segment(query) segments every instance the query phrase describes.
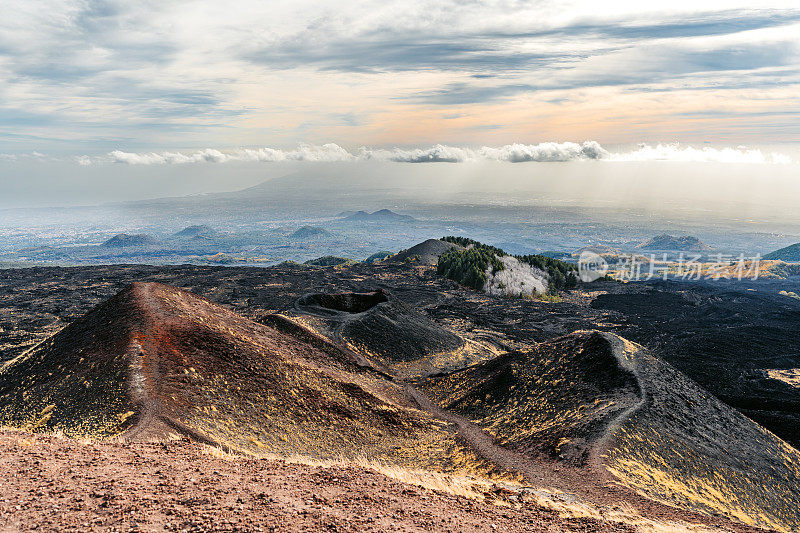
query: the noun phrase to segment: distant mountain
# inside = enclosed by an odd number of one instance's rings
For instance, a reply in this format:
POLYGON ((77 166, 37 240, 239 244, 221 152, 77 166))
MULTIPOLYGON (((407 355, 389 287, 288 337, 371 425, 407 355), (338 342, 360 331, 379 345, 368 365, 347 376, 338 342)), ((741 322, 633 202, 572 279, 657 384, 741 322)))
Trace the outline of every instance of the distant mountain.
POLYGON ((120 233, 109 239, 102 244, 103 247, 116 248, 139 246, 146 246, 158 244, 158 241, 152 236, 144 234, 130 234, 120 233))
POLYGON ((197 237, 208 237, 212 236, 216 233, 214 229, 207 225, 193 225, 187 227, 173 235, 176 237, 188 238, 197 237))
POLYGON ((310 226, 303 226, 291 234, 291 238, 298 239, 307 239, 317 237, 331 236, 329 232, 322 228, 310 226))
POLYGON ((764 255, 763 259, 770 260, 780 260, 788 262, 796 262, 800 261, 800 243, 796 243, 764 255))
POLYGON ((677 251, 712 251, 711 247, 701 241, 697 237, 691 236, 683 236, 677 237, 666 234, 662 234, 654 237, 636 246, 637 249, 654 250, 677 251))
POLYGON ((598 244, 588 245, 578 249, 573 252, 574 255, 579 255, 586 252, 594 253, 600 255, 619 255, 623 252, 608 245, 598 244))
POLYGON ((357 211, 344 217, 342 220, 354 222, 410 222, 415 220, 413 217, 396 213, 388 209, 383 209, 371 213, 361 210, 362 211, 357 211))

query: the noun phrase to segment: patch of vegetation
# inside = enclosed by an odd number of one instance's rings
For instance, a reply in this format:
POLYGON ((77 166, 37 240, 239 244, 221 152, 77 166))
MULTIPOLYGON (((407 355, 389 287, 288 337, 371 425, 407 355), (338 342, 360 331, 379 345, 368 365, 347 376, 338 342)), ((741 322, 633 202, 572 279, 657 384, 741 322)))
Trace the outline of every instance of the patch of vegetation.
POLYGON ((515 257, 520 261, 528 264, 546 272, 548 274, 549 286, 549 292, 555 293, 556 291, 571 289, 577 287, 578 281, 578 268, 576 265, 557 259, 542 255, 526 255, 515 257))
POLYGON ((368 264, 371 264, 378 261, 381 261, 394 254, 388 251, 380 251, 373 254, 366 258, 364 262, 368 264))
POLYGON ((499 248, 481 243, 481 242, 465 237, 451 236, 447 236, 440 239, 440 240, 456 244, 465 248, 476 248, 484 250, 488 252, 492 252, 499 257, 502 257, 508 255, 505 251, 499 248))
POLYGON ((305 265, 322 267, 333 266, 337 266, 349 264, 354 262, 350 259, 333 256, 325 256, 315 259, 309 260, 304 263, 305 265))
POLYGON ((559 303, 563 301, 562 297, 560 295, 553 293, 547 293, 540 296, 539 299, 542 301, 553 303, 559 303))
POLYGON ((482 289, 487 280, 487 271, 491 265, 491 272, 502 271, 506 267, 498 258, 497 254, 481 247, 475 247, 464 250, 460 249, 453 249, 445 252, 438 258, 437 271, 440 275, 476 290, 482 289))
MULTIPOLYGON (((498 258, 510 255, 501 249, 466 237, 448 236, 440 240, 447 242, 454 243, 466 248, 468 250, 451 250, 440 255, 437 270, 439 274, 479 291, 487 280, 486 272, 488 265, 492 265, 492 272, 503 270, 505 265, 498 258)), ((578 269, 576 265, 544 255, 532 254, 521 256, 513 256, 521 262, 526 263, 547 273, 548 277, 548 293, 555 295, 559 291, 575 288, 578 283, 578 269)))

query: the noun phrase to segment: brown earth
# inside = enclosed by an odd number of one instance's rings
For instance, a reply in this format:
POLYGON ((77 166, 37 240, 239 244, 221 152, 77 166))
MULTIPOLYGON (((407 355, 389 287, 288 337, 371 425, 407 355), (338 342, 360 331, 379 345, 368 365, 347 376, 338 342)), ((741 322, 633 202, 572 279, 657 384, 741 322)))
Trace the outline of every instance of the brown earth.
POLYGON ((474 532, 497 531, 520 532, 635 532, 634 526, 591 518, 570 518, 526 500, 498 505, 401 483, 359 467, 316 467, 264 459, 221 459, 204 452, 201 446, 184 441, 167 444, 117 444, 86 441, 0 430, 0 530, 9 531, 297 531, 381 532, 386 531, 474 532))

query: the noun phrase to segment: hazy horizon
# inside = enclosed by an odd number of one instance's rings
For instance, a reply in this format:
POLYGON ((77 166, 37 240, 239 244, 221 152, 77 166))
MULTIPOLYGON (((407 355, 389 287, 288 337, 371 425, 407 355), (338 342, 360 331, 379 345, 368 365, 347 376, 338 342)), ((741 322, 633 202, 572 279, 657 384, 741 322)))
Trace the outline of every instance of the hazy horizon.
MULTIPOLYGON (((232 9, 204 0, 132 3, 115 0, 49 0, 35 5, 14 0, 0 28, 0 200, 0 224, 15 236, 2 246, 13 254, 27 246, 98 242, 114 231, 143 231, 164 234, 191 223, 209 221, 234 233, 328 219, 343 209, 391 209, 419 217, 421 225, 398 240, 382 237, 394 246, 468 222, 473 231, 523 232, 521 250, 559 245, 547 224, 576 225, 564 234, 563 248, 604 238, 624 242, 670 228, 704 235, 728 247, 734 242, 762 250, 800 237, 800 217, 794 205, 800 196, 800 10, 790 1, 776 1, 755 9, 745 2, 675 2, 641 5, 610 1, 599 10, 590 2, 382 2, 328 4, 311 0, 293 4, 245 2, 232 9)), ((370 236, 358 234, 350 244, 365 250, 370 236)))

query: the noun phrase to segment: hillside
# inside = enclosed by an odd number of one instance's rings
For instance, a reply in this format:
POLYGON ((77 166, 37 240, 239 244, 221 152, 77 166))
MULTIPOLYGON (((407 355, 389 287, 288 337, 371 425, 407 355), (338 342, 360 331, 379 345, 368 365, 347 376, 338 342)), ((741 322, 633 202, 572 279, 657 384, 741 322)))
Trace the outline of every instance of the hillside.
POLYGON ((72 436, 112 437, 124 441, 168 440, 184 436, 232 450, 254 454, 275 453, 307 455, 320 458, 365 455, 402 464, 447 467, 477 461, 454 440, 454 431, 415 408, 405 389, 372 370, 359 356, 339 349, 301 329, 284 327, 280 330, 252 322, 206 300, 174 288, 153 283, 141 283, 130 286, 31 351, 7 364, 0 372, 0 423, 35 431, 59 431, 72 436))
POLYGON ((690 530, 666 517, 655 521, 612 507, 590 507, 580 502, 566 504, 557 493, 513 491, 473 479, 431 475, 365 462, 353 466, 340 461, 321 462, 298 458, 294 462, 234 457, 209 447, 174 441, 168 448, 158 443, 117 444, 82 441, 16 431, 0 431, 0 481, 5 489, 0 504, 0 529, 11 531, 275 531, 304 533, 315 531, 370 532, 394 531, 497 531, 527 533, 551 533, 555 531, 601 531, 609 533, 633 533, 637 531, 676 531, 688 533, 716 533, 720 530, 695 526, 690 530))
POLYGON ((152 236, 144 234, 130 234, 120 233, 105 241, 101 246, 108 248, 116 248, 140 246, 149 246, 158 244, 158 241, 152 236))
POLYGON ((342 220, 349 222, 412 222, 416 219, 408 215, 404 215, 396 213, 388 209, 382 209, 371 213, 362 210, 351 213, 342 213, 345 215, 342 220))
POLYGON ((456 244, 436 239, 429 239, 425 241, 400 252, 388 258, 388 262, 414 262, 426 265, 436 265, 440 256, 445 252, 454 248, 462 249, 462 247, 456 244))
POLYGON ((441 240, 458 246, 445 251, 439 255, 437 263, 437 273, 468 287, 494 295, 518 297, 543 296, 547 293, 555 296, 560 290, 576 288, 578 281, 577 265, 539 254, 511 256, 499 248, 464 237, 447 236, 441 240))
POLYGON ((681 236, 677 237, 666 234, 661 234, 637 245, 636 248, 644 250, 663 251, 686 251, 701 252, 714 250, 711 247, 701 241, 697 237, 691 236, 681 236))
POLYGON ((461 367, 496 356, 497 350, 491 345, 468 340, 446 329, 391 294, 379 290, 371 293, 331 293, 309 294, 299 299, 294 308, 303 322, 333 342, 342 344, 371 362, 376 367, 403 378, 412 378, 461 367))
MULTIPOLYGON (((37 338, 50 337, 0 370, 0 423, 39 433, 58 432, 141 447, 143 442, 189 438, 221 450, 263 458, 304 456, 353 464, 367 456, 387 472, 451 472, 479 483, 498 483, 519 520, 526 496, 561 494, 559 501, 594 517, 597 507, 628 510, 650 519, 683 520, 733 531, 750 531, 723 518, 789 531, 797 528, 798 452, 733 409, 759 415, 775 432, 789 430, 797 390, 780 379, 792 375, 798 303, 789 298, 678 283, 642 284, 598 283, 554 303, 494 297, 437 276, 434 269, 400 263, 359 264, 333 269, 288 264, 269 268, 152 267, 138 266, 0 271, 4 291, 0 292, 0 347, 6 357, 37 338), (154 283, 138 283, 107 299, 130 279, 168 280, 233 308, 237 313, 179 289, 154 283), (725 399, 723 404, 660 358, 681 362, 681 368, 725 399), (648 342, 647 350, 614 335, 581 330, 603 328, 648 342), (753 322, 768 311, 773 331, 753 322), (719 344, 734 335, 729 348, 719 344)), ((35 469, 23 465, 16 480, 35 488, 35 469)), ((44 461, 23 448, 11 461, 44 461)), ((176 447, 158 447, 165 466, 173 460, 176 447)), ((13 497, 38 510, 25 490, 13 497)), ((330 504, 333 513, 349 512, 342 502, 330 504)), ((64 494, 86 494, 67 482, 64 494)), ((59 499, 72 510, 86 504, 59 499)), ((159 493, 145 496, 168 507, 159 493)), ((592 522, 588 530, 608 527, 592 522)))
POLYGON ((291 238, 298 239, 307 239, 330 236, 330 232, 322 228, 311 226, 302 226, 291 234, 291 238))
POLYGON ((800 243, 796 243, 767 254, 762 258, 765 260, 779 260, 787 262, 796 262, 800 261, 800 243))
POLYGON ((211 227, 207 225, 193 225, 185 228, 174 234, 175 237, 186 238, 206 238, 216 236, 216 231, 211 227))
POLYGON ((579 332, 541 344, 528 353, 515 353, 428 381, 424 388, 444 408, 465 415, 495 436, 501 444, 534 458, 541 454, 575 464, 594 465, 626 486, 671 505, 718 514, 753 525, 791 531, 800 524, 800 453, 755 423, 711 396, 677 371, 638 346, 614 335, 594 332, 579 332))

